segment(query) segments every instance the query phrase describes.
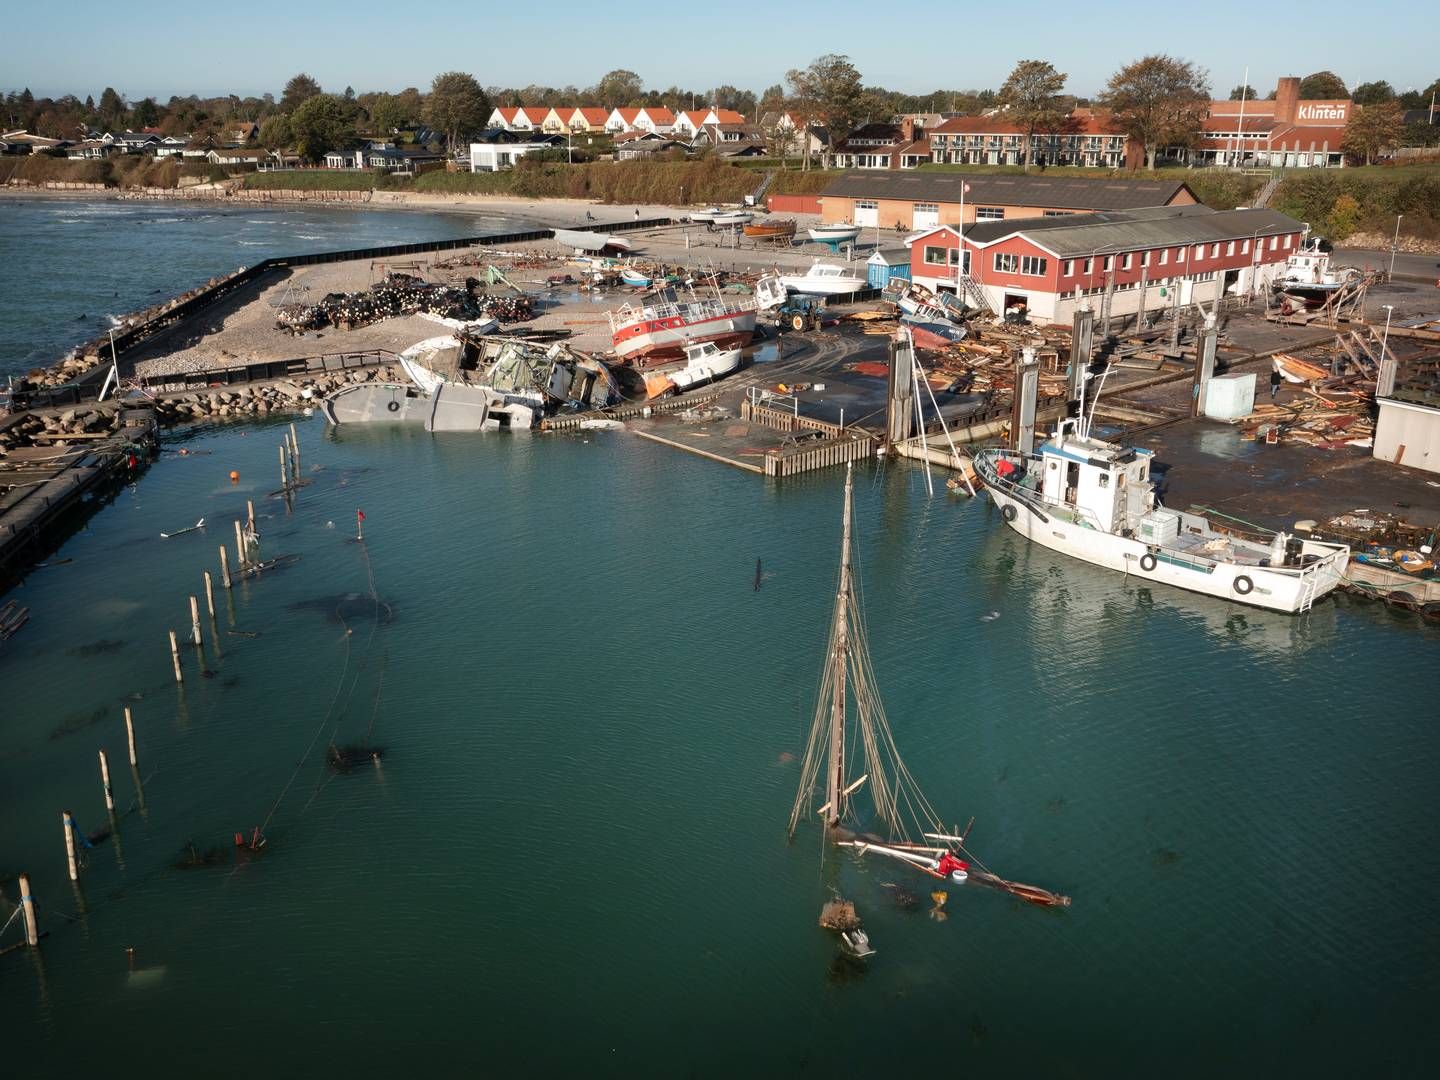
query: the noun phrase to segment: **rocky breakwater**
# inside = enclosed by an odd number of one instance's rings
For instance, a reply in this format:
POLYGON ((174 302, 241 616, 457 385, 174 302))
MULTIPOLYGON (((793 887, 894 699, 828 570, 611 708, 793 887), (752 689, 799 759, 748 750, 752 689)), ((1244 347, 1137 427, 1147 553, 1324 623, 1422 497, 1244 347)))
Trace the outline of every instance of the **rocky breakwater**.
POLYGON ((326 395, 348 384, 366 382, 403 382, 406 378, 397 366, 385 365, 311 377, 286 379, 270 383, 225 389, 209 389, 163 395, 155 400, 158 421, 166 426, 263 417, 275 412, 295 411, 313 407, 326 395))
POLYGON ((64 448, 72 445, 91 444, 119 431, 121 406, 111 402, 67 409, 23 414, 0 430, 0 460, 16 449, 33 446, 64 448))

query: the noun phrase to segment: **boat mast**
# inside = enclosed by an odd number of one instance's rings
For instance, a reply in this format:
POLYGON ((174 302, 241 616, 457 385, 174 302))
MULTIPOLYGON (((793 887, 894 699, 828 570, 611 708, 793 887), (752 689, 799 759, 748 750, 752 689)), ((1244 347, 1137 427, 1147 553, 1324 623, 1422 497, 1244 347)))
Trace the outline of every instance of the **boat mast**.
POLYGON ((848 617, 851 600, 851 576, 850 555, 853 479, 850 467, 847 463, 844 511, 841 568, 837 599, 833 656, 834 676, 832 696, 829 758, 827 776, 827 828, 838 826, 842 813, 845 794, 844 730, 846 707, 846 677, 848 662, 848 617))

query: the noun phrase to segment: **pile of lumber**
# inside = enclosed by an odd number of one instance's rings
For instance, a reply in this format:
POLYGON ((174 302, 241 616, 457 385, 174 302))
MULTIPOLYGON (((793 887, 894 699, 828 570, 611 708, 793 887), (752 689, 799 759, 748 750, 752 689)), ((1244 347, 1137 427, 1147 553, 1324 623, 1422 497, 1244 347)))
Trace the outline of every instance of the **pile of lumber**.
POLYGON ((1369 447, 1374 434, 1373 395, 1365 390, 1330 387, 1322 391, 1307 386, 1300 396, 1284 403, 1265 402, 1257 405, 1253 413, 1238 422, 1243 429, 1242 438, 1248 441, 1261 440, 1273 445, 1280 443, 1314 446, 1323 449, 1338 449, 1350 446, 1369 447))

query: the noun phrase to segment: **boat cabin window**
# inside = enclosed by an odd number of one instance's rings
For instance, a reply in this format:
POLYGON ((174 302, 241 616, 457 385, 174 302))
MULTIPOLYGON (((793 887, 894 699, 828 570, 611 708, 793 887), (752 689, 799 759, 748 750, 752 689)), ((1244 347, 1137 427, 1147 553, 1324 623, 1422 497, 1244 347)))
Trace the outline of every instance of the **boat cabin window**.
POLYGON ((1109 475, 1106 473, 1100 473, 1098 476, 1098 484, 1100 488, 1107 488, 1109 485, 1109 475))

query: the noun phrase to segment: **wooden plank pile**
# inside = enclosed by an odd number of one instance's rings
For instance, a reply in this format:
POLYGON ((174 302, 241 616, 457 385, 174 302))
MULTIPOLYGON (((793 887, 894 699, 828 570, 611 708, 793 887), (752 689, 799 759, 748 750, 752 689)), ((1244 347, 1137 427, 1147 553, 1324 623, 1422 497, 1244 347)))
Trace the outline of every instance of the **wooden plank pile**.
POLYGON ((1374 434, 1373 393, 1360 388, 1328 387, 1322 390, 1307 385, 1299 396, 1283 403, 1267 402, 1257 404, 1253 413, 1237 422, 1242 426, 1242 439, 1249 441, 1262 440, 1271 445, 1280 443, 1306 445, 1329 450, 1351 446, 1369 447, 1374 434))
POLYGON ((392 274, 366 291, 353 293, 330 293, 316 305, 285 305, 276 311, 276 328, 298 333, 331 325, 344 330, 354 329, 389 317, 410 315, 422 312, 458 319, 475 319, 479 313, 474 296, 464 288, 431 284, 405 274, 392 274))

